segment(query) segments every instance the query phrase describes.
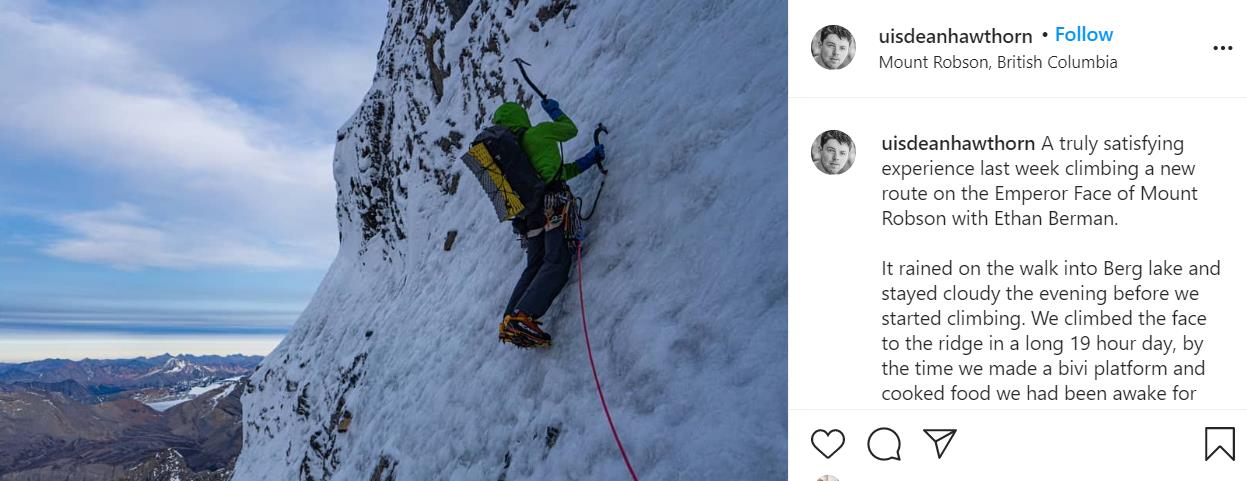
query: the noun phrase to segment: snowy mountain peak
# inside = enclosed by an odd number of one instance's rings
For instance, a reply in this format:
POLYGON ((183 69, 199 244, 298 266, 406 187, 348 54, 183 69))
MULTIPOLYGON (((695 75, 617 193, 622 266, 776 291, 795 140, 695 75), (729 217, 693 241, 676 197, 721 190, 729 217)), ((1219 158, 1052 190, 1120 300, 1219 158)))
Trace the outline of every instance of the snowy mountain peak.
POLYGON ((173 358, 166 361, 163 370, 171 373, 175 372, 179 372, 190 365, 188 361, 181 359, 177 358, 173 358))
MULTIPOLYGON (((622 438, 641 479, 786 479, 786 82, 784 10, 765 0, 624 1, 514 0, 496 2, 392 0, 373 84, 356 113, 340 128, 333 162, 341 245, 338 256, 290 334, 246 381, 243 397, 244 443, 234 480, 298 479, 303 481, 426 479, 624 479, 627 475, 597 398, 581 335, 576 273, 543 320, 555 343, 546 351, 522 351, 497 343, 497 325, 525 254, 457 158, 502 101, 519 101, 535 122, 546 120, 512 61, 520 57, 532 64, 528 72, 579 126, 580 135, 561 146, 568 160, 590 149, 593 126, 602 121, 611 131, 603 139, 611 175, 587 232, 582 285, 599 374, 622 438), (450 230, 459 232, 452 250, 443 242, 450 230)), ((569 182, 576 194, 591 199, 603 174, 592 170, 569 182)))
POLYGON ((160 375, 194 374, 198 375, 201 374, 205 375, 213 373, 218 370, 208 366, 202 366, 182 358, 174 357, 167 360, 160 366, 153 369, 141 377, 160 375))

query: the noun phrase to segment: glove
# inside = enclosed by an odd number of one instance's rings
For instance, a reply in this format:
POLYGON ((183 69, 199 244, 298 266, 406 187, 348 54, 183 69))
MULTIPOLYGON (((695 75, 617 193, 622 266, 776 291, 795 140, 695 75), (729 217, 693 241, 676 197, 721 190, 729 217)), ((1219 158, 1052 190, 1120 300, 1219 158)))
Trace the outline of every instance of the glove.
POLYGON ((597 145, 587 153, 575 161, 581 172, 586 171, 592 167, 605 159, 604 145, 597 145))
POLYGON ((541 101, 541 106, 553 121, 566 114, 561 111, 558 101, 548 98, 541 101))

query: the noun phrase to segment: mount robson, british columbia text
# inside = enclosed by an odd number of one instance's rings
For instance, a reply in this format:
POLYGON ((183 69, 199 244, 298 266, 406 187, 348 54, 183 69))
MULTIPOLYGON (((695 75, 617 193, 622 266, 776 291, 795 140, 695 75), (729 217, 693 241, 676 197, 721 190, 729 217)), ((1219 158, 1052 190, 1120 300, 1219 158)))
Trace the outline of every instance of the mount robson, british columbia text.
POLYGON ((928 55, 913 57, 879 56, 879 67, 885 69, 979 69, 983 70, 1004 69, 1118 69, 1118 60, 1107 54, 1099 54, 1092 56, 1054 55, 1043 57, 1036 55, 999 55, 993 59, 989 57, 968 57, 952 54, 948 55, 928 55))

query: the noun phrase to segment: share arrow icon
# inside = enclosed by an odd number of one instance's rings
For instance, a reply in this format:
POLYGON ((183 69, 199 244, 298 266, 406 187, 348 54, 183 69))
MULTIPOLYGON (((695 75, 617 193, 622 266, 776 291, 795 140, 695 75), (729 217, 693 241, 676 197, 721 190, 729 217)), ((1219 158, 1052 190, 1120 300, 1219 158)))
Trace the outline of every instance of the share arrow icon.
POLYGON ((951 442, 957 431, 956 429, 923 429, 924 433, 930 438, 935 445, 938 460, 943 458, 942 457, 951 442))

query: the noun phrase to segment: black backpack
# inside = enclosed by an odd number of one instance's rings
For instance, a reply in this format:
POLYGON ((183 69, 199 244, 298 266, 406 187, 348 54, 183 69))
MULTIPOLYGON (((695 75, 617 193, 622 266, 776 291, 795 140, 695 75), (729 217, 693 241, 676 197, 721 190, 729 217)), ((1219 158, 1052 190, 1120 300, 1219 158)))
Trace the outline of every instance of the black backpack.
POLYGON ((523 218, 542 208, 542 200, 547 190, 547 184, 543 182, 520 144, 524 130, 514 134, 507 126, 496 125, 485 129, 474 139, 467 152, 461 158, 479 182, 493 205, 499 220, 503 222, 518 218, 523 218))

